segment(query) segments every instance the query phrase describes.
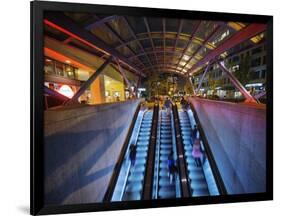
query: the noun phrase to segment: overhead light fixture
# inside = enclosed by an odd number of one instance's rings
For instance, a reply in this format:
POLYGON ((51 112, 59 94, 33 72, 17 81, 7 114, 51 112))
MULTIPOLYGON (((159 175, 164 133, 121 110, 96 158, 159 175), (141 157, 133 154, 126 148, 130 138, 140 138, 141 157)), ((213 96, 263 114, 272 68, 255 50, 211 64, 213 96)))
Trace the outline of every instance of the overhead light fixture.
POLYGON ((72 62, 69 60, 64 61, 68 64, 70 64, 72 62))

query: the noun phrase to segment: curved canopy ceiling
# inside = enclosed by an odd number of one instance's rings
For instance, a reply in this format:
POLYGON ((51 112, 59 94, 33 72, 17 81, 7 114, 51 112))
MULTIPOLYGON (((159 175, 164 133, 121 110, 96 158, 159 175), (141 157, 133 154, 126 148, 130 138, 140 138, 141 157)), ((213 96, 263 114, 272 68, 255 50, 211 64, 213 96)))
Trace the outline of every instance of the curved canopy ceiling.
MULTIPOLYGON (((79 13, 64 13, 65 16, 83 29, 92 34, 123 56, 140 71, 145 74, 149 74, 153 72, 172 72, 184 75, 199 61, 204 58, 207 54, 233 35, 236 32, 246 27, 248 23, 228 22, 221 22, 198 20, 193 20, 151 17, 142 17, 120 16, 114 15, 110 16, 106 15, 79 13)), ((58 30, 46 25, 45 31, 47 35, 54 37, 64 43, 78 47, 106 59, 107 54, 86 45, 80 41, 58 30)), ((248 43, 257 43, 263 39, 263 33, 248 40, 248 43)))

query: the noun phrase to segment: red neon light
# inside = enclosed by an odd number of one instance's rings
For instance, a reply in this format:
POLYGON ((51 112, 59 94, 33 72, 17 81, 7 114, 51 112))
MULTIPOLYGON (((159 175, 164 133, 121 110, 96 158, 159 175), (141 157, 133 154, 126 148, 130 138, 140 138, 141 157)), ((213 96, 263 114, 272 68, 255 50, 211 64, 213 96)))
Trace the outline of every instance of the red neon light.
POLYGON ((83 39, 77 35, 65 29, 46 19, 44 19, 44 23, 49 26, 58 30, 68 35, 73 38, 78 40, 86 44, 91 47, 96 49, 108 55, 110 55, 109 53, 103 50, 89 42, 83 39))
POLYGON ((44 48, 44 55, 59 61, 64 62, 67 60, 70 60, 72 65, 78 67, 78 68, 82 68, 89 71, 95 71, 95 70, 79 62, 55 51, 49 48, 45 47, 44 48))

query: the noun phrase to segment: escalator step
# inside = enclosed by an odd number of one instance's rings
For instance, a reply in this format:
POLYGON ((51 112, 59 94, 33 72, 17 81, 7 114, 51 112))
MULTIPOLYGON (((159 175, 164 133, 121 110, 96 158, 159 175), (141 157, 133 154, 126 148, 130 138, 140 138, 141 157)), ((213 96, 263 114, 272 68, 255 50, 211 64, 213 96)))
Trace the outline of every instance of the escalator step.
POLYGON ((161 188, 160 187, 158 194, 160 199, 161 198, 172 198, 176 196, 176 194, 175 190, 170 190, 165 187, 161 188))
POLYGON ((138 140, 143 141, 148 141, 150 137, 146 136, 140 136, 139 135, 138 140))
POLYGON ((185 151, 191 153, 192 152, 192 148, 191 145, 185 145, 184 148, 185 151))
POLYGON ((171 149, 161 149, 160 147, 160 154, 163 155, 161 154, 165 155, 168 155, 172 152, 171 149))
POLYGON ((166 186, 170 186, 170 181, 168 175, 165 177, 161 177, 159 180, 159 186, 164 186, 162 187, 166 186))
POLYGON ((172 136, 171 131, 162 131, 164 130, 160 131, 160 135, 162 138, 163 135, 166 136, 164 135, 168 136, 172 136))
POLYGON ((137 141, 137 146, 148 146, 149 142, 150 141, 139 140, 141 141, 137 141))
POLYGON ((190 172, 189 175, 190 179, 193 180, 197 180, 204 179, 204 174, 201 172, 190 172))
POLYGON ((168 179, 168 169, 161 169, 159 173, 159 175, 162 179, 163 176, 163 178, 167 177, 168 179))
POLYGON ((140 200, 141 198, 141 193, 139 192, 125 192, 122 200, 124 201, 127 200, 140 200))
POLYGON ((137 160, 139 158, 143 158, 147 157, 147 152, 143 151, 137 151, 136 156, 137 160))
POLYGON ((172 145, 161 145, 161 147, 159 148, 164 149, 172 149, 172 145))
POLYGON ((160 161, 168 161, 168 155, 161 155, 160 157, 160 161))
POLYGON ((128 178, 128 181, 133 182, 141 182, 142 181, 144 177, 143 173, 139 172, 134 173, 133 171, 128 178))
POLYGON ((190 135, 184 135, 183 133, 182 137, 185 141, 186 140, 190 139, 190 135))
POLYGON ((150 132, 151 129, 150 128, 146 128, 142 127, 144 128, 140 128, 140 132, 150 132))
POLYGON ((142 158, 137 160, 136 159, 135 166, 137 165, 141 165, 144 166, 146 163, 146 159, 145 158, 142 158))
POLYGON ((146 132, 141 132, 140 131, 139 136, 150 136, 150 132, 148 131, 146 132))
POLYGON ((160 139, 160 143, 163 144, 161 143, 165 144, 169 144, 172 145, 172 140, 170 139, 160 139))
POLYGON ((126 187, 125 191, 128 192, 138 192, 140 193, 142 189, 142 183, 140 182, 129 182, 126 187))
POLYGON ((208 190, 194 190, 192 194, 192 196, 196 197, 203 196, 209 196, 209 194, 208 190))
POLYGON ((137 146, 137 152, 140 151, 147 151, 148 150, 148 146, 137 146))
POLYGON ((190 184, 192 189, 195 190, 207 190, 208 192, 208 188, 205 182, 203 180, 204 183, 203 184, 195 182, 192 182, 191 180, 191 184, 190 184))
POLYGON ((195 163, 191 163, 193 164, 188 164, 188 170, 191 172, 202 172, 202 168, 199 166, 198 168, 195 163))
POLYGON ((172 137, 171 133, 167 134, 163 133, 162 135, 161 133, 161 138, 173 139, 172 138, 172 137))
POLYGON ((191 136, 191 130, 184 130, 186 131, 182 131, 182 135, 189 136, 191 136))
POLYGON ((163 167, 163 169, 167 168, 168 164, 167 162, 161 162, 159 166, 162 170, 163 167))

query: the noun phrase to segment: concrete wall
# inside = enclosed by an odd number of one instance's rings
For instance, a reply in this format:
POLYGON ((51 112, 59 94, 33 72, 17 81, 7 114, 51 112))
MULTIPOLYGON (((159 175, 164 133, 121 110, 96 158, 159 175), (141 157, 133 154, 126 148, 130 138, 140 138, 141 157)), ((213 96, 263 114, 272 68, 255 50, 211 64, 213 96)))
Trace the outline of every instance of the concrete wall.
POLYGON ((191 98, 190 100, 196 110, 197 114, 205 133, 219 169, 227 190, 229 194, 235 194, 259 192, 266 192, 266 108, 262 105, 252 105, 238 104, 201 99, 191 98))
POLYGON ((123 144, 127 135, 128 131, 139 101, 136 100, 124 102, 87 106, 86 105, 45 111, 45 140, 44 144, 45 154, 44 162, 45 170, 45 204, 67 204, 86 203, 101 202, 105 193, 123 144))

